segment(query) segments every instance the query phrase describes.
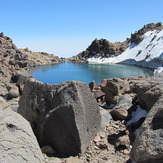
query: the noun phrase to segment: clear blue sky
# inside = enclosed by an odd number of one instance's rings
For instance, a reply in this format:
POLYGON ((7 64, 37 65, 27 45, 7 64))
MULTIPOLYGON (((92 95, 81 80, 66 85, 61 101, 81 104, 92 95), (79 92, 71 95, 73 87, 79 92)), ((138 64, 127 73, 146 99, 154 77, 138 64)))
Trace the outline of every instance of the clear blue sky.
POLYGON ((163 0, 2 0, 0 4, 0 32, 4 32, 4 34, 12 38, 18 48, 23 48, 27 47, 31 50, 36 51, 44 51, 56 55, 66 57, 75 55, 86 49, 91 42, 96 38, 105 38, 108 40, 113 42, 118 41, 123 41, 133 33, 144 25, 153 22, 163 22, 163 0))

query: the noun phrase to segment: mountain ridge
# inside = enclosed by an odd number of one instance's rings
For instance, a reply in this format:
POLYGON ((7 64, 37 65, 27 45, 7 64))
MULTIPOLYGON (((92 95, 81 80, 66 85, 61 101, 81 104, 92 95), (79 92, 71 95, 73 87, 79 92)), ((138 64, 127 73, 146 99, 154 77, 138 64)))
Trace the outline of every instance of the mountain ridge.
MULTIPOLYGON (((125 41, 121 42, 112 43, 105 39, 101 39, 99 40, 95 39, 88 48, 84 51, 70 58, 69 57, 69 61, 74 62, 80 62, 103 63, 117 63, 116 61, 112 62, 113 61, 107 61, 107 58, 112 58, 117 57, 125 52, 129 46, 132 50, 131 45, 133 47, 138 45, 143 41, 145 33, 149 32, 150 31, 155 31, 155 30, 159 32, 159 31, 163 30, 163 26, 161 22, 157 22, 159 23, 150 23, 144 26, 133 34, 134 33, 131 33, 131 37, 126 39, 125 41)), ((157 34, 153 36, 148 45, 157 37, 157 34)), ((144 49, 140 48, 137 53, 141 55, 141 53, 143 50, 144 49)), ((142 66, 149 67, 149 66, 138 64, 138 65, 142 66)), ((147 54, 147 58, 148 56, 150 54, 147 54)), ((153 67, 156 68, 157 68, 157 66, 153 67)), ((161 38, 162 37, 158 38, 161 39, 161 38)))

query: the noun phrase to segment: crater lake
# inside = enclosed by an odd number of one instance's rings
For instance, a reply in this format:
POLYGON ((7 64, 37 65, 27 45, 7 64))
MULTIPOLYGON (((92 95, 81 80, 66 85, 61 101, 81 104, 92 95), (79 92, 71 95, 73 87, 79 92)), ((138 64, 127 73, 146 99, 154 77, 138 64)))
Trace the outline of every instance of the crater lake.
POLYGON ((46 65, 33 67, 32 72, 32 76, 38 80, 45 83, 54 84, 58 84, 65 81, 76 80, 78 80, 84 82, 88 84, 92 81, 94 81, 98 84, 101 83, 102 78, 103 79, 112 78, 117 78, 136 77, 141 76, 145 77, 149 76, 153 74, 153 70, 147 68, 130 65, 114 64, 97 64, 79 63, 75 63, 66 62, 57 64, 50 65, 46 65))

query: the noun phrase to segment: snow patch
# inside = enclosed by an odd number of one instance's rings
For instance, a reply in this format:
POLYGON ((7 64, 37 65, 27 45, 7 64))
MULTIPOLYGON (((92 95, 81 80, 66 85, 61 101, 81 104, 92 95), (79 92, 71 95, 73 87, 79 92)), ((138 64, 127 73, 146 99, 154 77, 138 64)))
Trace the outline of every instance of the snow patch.
POLYGON ((101 57, 97 58, 91 57, 93 58, 89 58, 87 61, 90 63, 95 64, 93 63, 101 64, 105 64, 109 63, 108 60, 109 62, 109 58, 103 58, 101 57))
POLYGON ((157 67, 159 68, 155 69, 154 74, 155 74, 163 72, 163 67, 157 67))
POLYGON ((132 119, 128 121, 127 120, 127 125, 129 125, 134 122, 137 122, 140 118, 145 117, 147 116, 148 112, 147 111, 143 109, 138 105, 138 107, 136 111, 132 112, 132 119))

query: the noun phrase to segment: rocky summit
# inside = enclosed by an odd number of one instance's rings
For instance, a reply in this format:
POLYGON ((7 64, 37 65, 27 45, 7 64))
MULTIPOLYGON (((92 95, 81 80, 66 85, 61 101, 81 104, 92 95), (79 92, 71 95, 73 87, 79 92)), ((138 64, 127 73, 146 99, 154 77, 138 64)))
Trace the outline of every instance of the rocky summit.
POLYGON ((99 39, 101 40, 95 39, 88 48, 84 51, 80 53, 76 56, 69 58, 70 61, 75 62, 86 62, 88 58, 96 57, 94 58, 102 57, 106 58, 118 55, 125 51, 127 47, 127 45, 128 45, 126 41, 122 42, 123 43, 119 42, 115 43, 110 42, 105 39, 99 39))

